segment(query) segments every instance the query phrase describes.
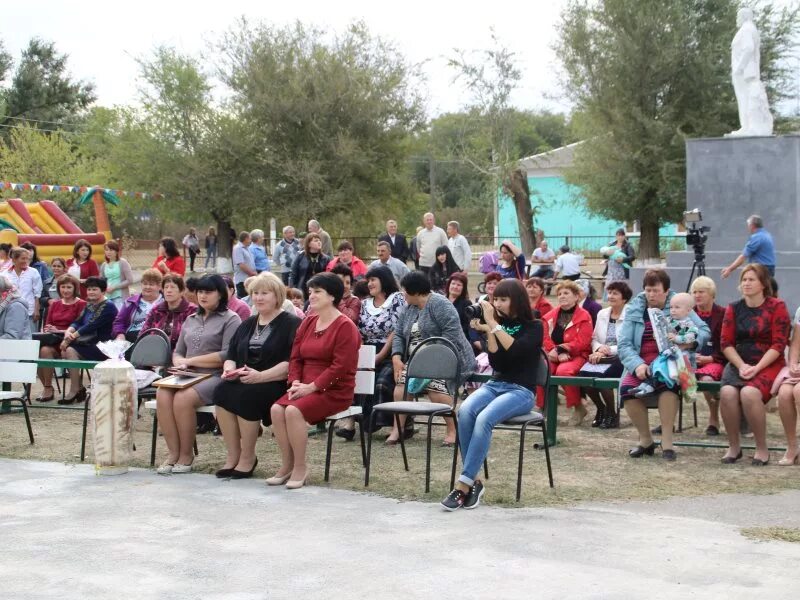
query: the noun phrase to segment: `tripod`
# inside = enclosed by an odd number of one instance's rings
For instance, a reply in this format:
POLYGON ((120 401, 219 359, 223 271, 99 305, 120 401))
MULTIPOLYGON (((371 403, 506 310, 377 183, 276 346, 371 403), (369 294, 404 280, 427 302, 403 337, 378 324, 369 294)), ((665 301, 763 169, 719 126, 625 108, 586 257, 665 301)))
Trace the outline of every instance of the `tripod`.
POLYGON ((706 271, 704 245, 702 243, 694 246, 694 251, 695 255, 689 278, 688 280, 686 292, 690 292, 692 282, 696 276, 706 276, 706 271))

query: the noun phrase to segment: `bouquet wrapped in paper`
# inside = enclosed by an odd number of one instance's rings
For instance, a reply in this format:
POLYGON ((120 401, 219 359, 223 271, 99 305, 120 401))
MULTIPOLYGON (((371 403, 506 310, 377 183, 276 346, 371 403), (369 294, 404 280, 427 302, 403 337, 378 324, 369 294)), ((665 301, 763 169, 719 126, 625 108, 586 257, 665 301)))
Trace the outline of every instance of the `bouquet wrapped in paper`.
POLYGON ((124 359, 125 351, 131 346, 130 342, 114 340, 106 342, 101 342, 96 345, 109 359, 97 365, 92 372, 91 395, 91 409, 96 473, 103 475, 114 475, 128 472, 133 450, 133 433, 137 403, 137 382, 134 366, 124 359))

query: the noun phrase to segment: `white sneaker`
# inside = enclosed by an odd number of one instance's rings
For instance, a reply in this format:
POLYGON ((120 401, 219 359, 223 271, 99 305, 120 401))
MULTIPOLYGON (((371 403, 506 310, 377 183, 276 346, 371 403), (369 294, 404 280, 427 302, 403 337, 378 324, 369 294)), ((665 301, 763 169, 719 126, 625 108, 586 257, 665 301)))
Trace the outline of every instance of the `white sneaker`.
POLYGON ((162 475, 168 475, 172 473, 175 465, 171 464, 167 462, 165 462, 157 468, 156 473, 162 475))
POLYGON ((186 465, 177 463, 172 467, 171 472, 173 474, 180 474, 191 473, 192 469, 192 464, 186 465))

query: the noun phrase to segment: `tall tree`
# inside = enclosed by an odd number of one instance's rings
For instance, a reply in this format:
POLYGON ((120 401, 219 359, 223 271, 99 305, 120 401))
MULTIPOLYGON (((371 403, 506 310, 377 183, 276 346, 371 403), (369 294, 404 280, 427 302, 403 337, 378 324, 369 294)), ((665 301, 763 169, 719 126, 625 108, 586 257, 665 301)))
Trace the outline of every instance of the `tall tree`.
POLYGON ((417 72, 393 46, 371 35, 363 24, 357 22, 338 35, 297 24, 283 28, 242 23, 221 45, 224 60, 219 74, 233 92, 233 109, 253 130, 260 141, 258 186, 272 213, 299 222, 312 217, 322 219, 326 228, 353 231, 370 223, 378 212, 385 215, 389 202, 401 201, 410 193, 406 175, 409 134, 421 128, 423 113, 417 72))
MULTIPOLYGON (((613 220, 641 222, 640 257, 646 259, 659 257, 658 231, 662 224, 679 221, 685 205, 685 141, 686 137, 718 136, 737 128, 736 106, 730 81, 730 43, 735 30, 737 0, 671 0, 667 2, 642 2, 638 0, 572 0, 562 14, 556 51, 563 63, 564 86, 581 116, 575 119, 577 133, 586 141, 576 150, 574 167, 568 172, 567 179, 582 189, 588 210, 613 220)), ((777 11, 770 3, 761 3, 762 71, 773 101, 786 93, 788 80, 781 60, 786 57, 798 23, 797 7, 777 11)))
MULTIPOLYGON (((34 38, 23 52, 19 63, 11 78, 10 86, 0 91, 0 125, 16 125, 22 120, 28 120, 46 129, 56 129, 63 121, 70 121, 84 111, 96 98, 93 84, 81 81, 74 81, 67 71, 67 55, 58 53, 53 43, 34 38)), ((13 67, 10 57, 0 46, 0 81, 5 80, 13 67)))
MULTIPOLYGON (((456 56, 450 59, 449 63, 471 96, 468 112, 474 120, 473 126, 479 133, 470 145, 464 144, 461 148, 461 155, 476 171, 490 178, 492 194, 496 198, 497 190, 502 189, 514 204, 522 247, 526 254, 530 254, 535 246, 532 211, 526 173, 520 169, 518 162, 524 155, 520 147, 520 138, 515 136, 515 126, 518 121, 518 113, 511 107, 511 96, 521 80, 521 72, 516 65, 514 53, 504 48, 492 30, 493 47, 479 52, 477 59, 461 49, 456 56)), ((497 207, 495 203, 495 227, 497 223, 497 207)))

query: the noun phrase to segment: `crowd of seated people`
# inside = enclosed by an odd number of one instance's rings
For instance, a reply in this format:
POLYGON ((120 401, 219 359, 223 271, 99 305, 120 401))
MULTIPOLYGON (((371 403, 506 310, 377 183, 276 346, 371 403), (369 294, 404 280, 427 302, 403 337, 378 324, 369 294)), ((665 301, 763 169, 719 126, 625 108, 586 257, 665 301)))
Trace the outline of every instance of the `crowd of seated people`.
MULTIPOLYGON (((525 255, 512 243, 504 240, 496 263, 482 282, 482 294, 470 301, 470 277, 455 264, 448 246, 437 247, 429 272, 409 271, 397 282, 398 269, 379 258, 367 269, 348 241, 339 245, 336 258, 323 254, 320 233, 306 235, 284 282, 267 270, 244 281, 246 296, 240 299, 231 280, 215 274, 184 281, 172 259, 172 243, 164 238, 154 268, 144 271, 138 293, 107 296, 108 280, 91 274, 91 246, 78 241, 72 261, 53 260, 51 280, 39 293, 47 307, 40 334, 40 357, 103 360, 95 343, 114 338, 134 342, 147 331, 162 330, 171 342, 173 366, 210 373, 211 377, 185 390, 158 389, 157 411, 168 454, 158 470, 162 475, 191 472, 198 406, 214 405, 227 454, 215 475, 221 478, 251 478, 257 467, 257 442, 263 427, 271 427, 281 454, 281 466, 266 483, 297 489, 308 481, 307 440, 312 427, 353 404, 362 406, 361 425, 367 425, 374 404, 405 400, 405 367, 414 348, 427 337, 445 337, 455 346, 461 378, 456 383, 431 378, 413 393, 450 406, 455 392, 481 364, 487 364, 492 380, 470 394, 459 409, 459 429, 447 419, 442 445, 450 448, 458 441, 464 464, 457 486, 443 502, 447 509, 478 506, 484 489, 479 473, 496 422, 544 406, 546 391, 535 388, 540 348, 554 376, 619 380, 618 388, 571 385, 563 387, 572 425, 580 426, 594 405, 592 426, 605 430, 618 429, 623 407, 638 440, 628 453, 631 458, 655 455, 658 445, 664 461, 677 460, 673 432, 682 395, 679 385, 654 379, 653 364, 661 350, 649 309, 658 309, 669 319, 674 307, 670 276, 664 269, 647 269, 638 292, 624 279, 608 278, 603 291, 605 309, 597 300, 597 289, 554 259, 546 245, 539 247, 538 266, 562 274, 548 300, 548 280, 525 276, 525 255), (375 347, 375 387, 372 395, 354 396, 357 359, 362 344, 375 347), (467 307, 480 303, 485 319, 469 319, 467 307), (660 426, 651 430, 648 410, 657 408, 660 426), (641 382, 656 382, 651 394, 640 396, 641 382)), ((796 428, 800 397, 800 313, 792 320, 767 268, 752 263, 740 270, 740 299, 725 307, 717 305, 714 281, 704 275, 692 281, 689 319, 698 333, 689 351, 695 356, 697 381, 720 383, 720 393, 702 392, 709 409, 706 436, 726 435, 728 446, 721 463, 732 464, 743 458, 741 431, 746 424, 756 443, 750 464, 762 467, 770 462, 766 431, 767 403, 776 396, 787 447, 779 465, 800 464, 796 428)), ((0 325, 11 323, 27 302, 6 276, 0 279, 0 325)), ((388 447, 414 435, 413 419, 376 421, 376 429, 386 428, 388 447)), ((86 398, 79 370, 72 370, 65 404, 86 398)), ((52 369, 40 368, 41 403, 54 399, 52 369)), ((118 247, 107 243, 104 275, 121 268, 118 247)), ((353 419, 341 421, 336 436, 352 441, 357 423, 353 419)), ((128 272, 116 276, 117 290, 130 285, 128 272)), ((388 241, 379 247, 388 254, 388 241)))

